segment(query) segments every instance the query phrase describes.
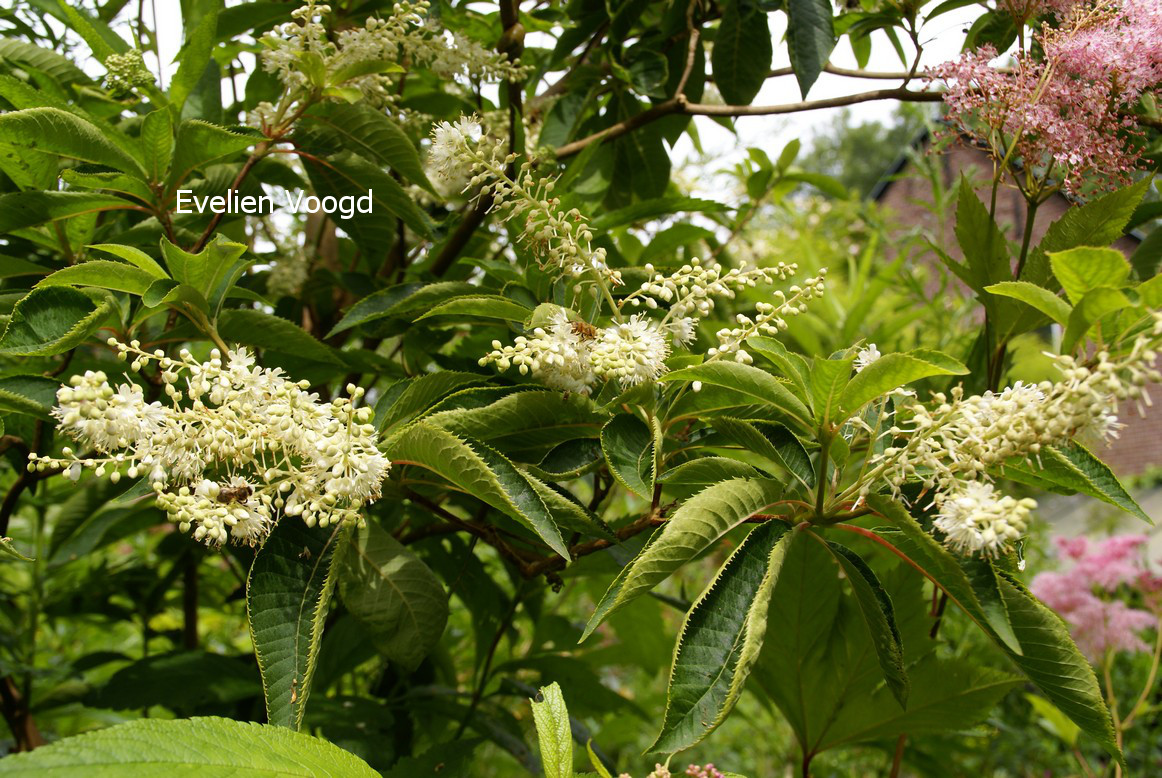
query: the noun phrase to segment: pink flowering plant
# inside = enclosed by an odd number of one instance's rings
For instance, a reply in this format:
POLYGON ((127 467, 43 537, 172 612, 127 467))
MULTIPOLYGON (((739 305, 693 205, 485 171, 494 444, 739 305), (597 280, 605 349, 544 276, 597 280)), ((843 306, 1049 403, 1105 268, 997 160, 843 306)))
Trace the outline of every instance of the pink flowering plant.
POLYGON ((1054 539, 1063 570, 1039 572, 1031 582, 1030 591, 1065 619, 1078 645, 1101 671, 1119 745, 1127 729, 1151 707, 1162 656, 1162 575, 1148 559, 1146 549, 1149 539, 1146 535, 1123 534, 1096 541, 1082 537, 1054 539), (1119 706, 1120 691, 1114 687, 1113 669, 1115 659, 1124 654, 1145 654, 1149 656, 1149 667, 1143 686, 1119 706))

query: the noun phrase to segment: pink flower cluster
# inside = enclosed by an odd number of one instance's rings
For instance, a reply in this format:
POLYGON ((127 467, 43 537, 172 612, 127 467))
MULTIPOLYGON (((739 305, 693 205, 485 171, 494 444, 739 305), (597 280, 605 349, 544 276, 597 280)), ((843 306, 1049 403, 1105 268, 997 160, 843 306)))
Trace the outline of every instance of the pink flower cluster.
MULTIPOLYGON (((703 766, 691 764, 684 770, 684 775, 690 778, 725 778, 725 775, 716 768, 713 763, 709 763, 703 766)), ((655 770, 648 775, 647 778, 675 778, 668 768, 661 764, 655 764, 655 770)), ((629 778, 628 774, 623 773, 618 778, 629 778)))
POLYGON ((1156 0, 1100 0, 1075 6, 1059 29, 1045 25, 1036 37, 1045 58, 1036 58, 1026 51, 1016 54, 1014 67, 1002 70, 989 64, 999 53, 989 45, 928 71, 928 78, 944 80, 948 86, 945 99, 951 121, 963 131, 986 142, 997 160, 1013 154, 1025 167, 1044 171, 1040 177, 1059 179, 1066 190, 1078 194, 1090 180, 1099 188, 1110 188, 1125 183, 1140 154, 1131 140, 1137 129, 1128 109, 1145 93, 1162 86, 1162 4, 1156 0))
POLYGON ((1138 634, 1156 625, 1158 612, 1162 612, 1162 577, 1152 572, 1144 559, 1143 549, 1148 539, 1142 535, 1118 535, 1094 544, 1085 538, 1056 538, 1060 555, 1074 563, 1067 572, 1043 572, 1034 577, 1030 588, 1034 594, 1069 623, 1078 646, 1094 661, 1099 661, 1107 651, 1142 652, 1150 649, 1138 634), (1123 600, 1110 598, 1124 585, 1142 594, 1155 613, 1128 606, 1123 600))

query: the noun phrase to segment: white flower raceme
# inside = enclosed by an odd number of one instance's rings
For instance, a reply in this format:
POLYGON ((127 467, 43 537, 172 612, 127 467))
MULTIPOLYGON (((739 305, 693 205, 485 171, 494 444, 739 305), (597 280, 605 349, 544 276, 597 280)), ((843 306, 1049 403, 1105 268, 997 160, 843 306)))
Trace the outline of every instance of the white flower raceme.
POLYGON ((751 357, 740 347, 749 338, 756 335, 777 335, 788 327, 786 319, 806 312, 808 302, 822 295, 825 291, 826 268, 822 268, 817 276, 806 279, 803 286, 794 285, 789 288, 790 296, 780 290, 774 292, 777 303, 760 302, 756 304, 756 314, 753 318, 744 314, 737 314, 735 318, 737 327, 720 329, 716 334, 720 345, 707 351, 708 355, 714 358, 733 354, 736 361, 750 365, 751 357))
POLYGON ((159 504, 181 528, 210 545, 220 545, 228 539, 251 545, 262 542, 279 515, 299 516, 310 526, 358 520, 361 506, 376 499, 391 463, 378 451, 371 408, 354 406, 364 392, 349 384, 348 396, 322 403, 305 382, 289 381, 279 370, 256 367, 254 358, 244 348, 223 355, 214 349, 208 362, 198 362, 184 349, 177 359, 141 350, 136 340, 128 346, 111 341, 123 359, 131 357, 134 371, 156 362, 168 401, 147 403, 139 385, 127 382, 114 389, 103 372, 88 371, 58 390, 58 405, 53 412, 63 433, 96 452, 80 457, 66 447, 60 459, 30 454, 30 469, 59 468, 75 480, 83 467, 93 468, 99 477, 109 471, 112 480, 145 476, 151 481, 159 504))
POLYGON ((854 368, 857 373, 861 372, 871 364, 882 356, 875 343, 869 343, 866 347, 862 349, 857 353, 854 363, 854 368))
POLYGON ((413 66, 428 67, 437 77, 492 81, 524 78, 529 69, 459 33, 449 36, 424 18, 431 4, 426 0, 396 2, 386 17, 371 16, 360 26, 349 27, 330 34, 324 21, 331 11, 330 6, 309 0, 291 13, 295 21, 279 26, 260 40, 265 48, 262 57, 263 69, 276 75, 293 92, 311 89, 312 74, 321 71, 328 85, 360 89, 364 98, 381 106, 395 103, 394 76, 383 73, 382 62, 406 62, 413 66))
MULTIPOLYGON (((949 395, 935 394, 931 405, 911 403, 899 411, 904 418, 886 433, 898 442, 873 459, 868 476, 859 487, 866 495, 882 478, 897 494, 907 481, 918 480, 927 488, 937 490, 936 504, 943 511, 946 542, 960 549, 970 549, 969 541, 955 539, 946 527, 963 527, 956 522, 965 512, 949 512, 949 501, 962 494, 965 484, 990 478, 990 472, 1002 469, 1006 462, 1021 459, 1036 465, 1043 447, 1063 444, 1076 438, 1098 443, 1116 434, 1118 404, 1128 400, 1150 404, 1143 386, 1162 379, 1154 366, 1157 346, 1162 337, 1162 314, 1154 314, 1151 328, 1136 337, 1125 352, 1115 356, 1100 350, 1088 366, 1067 355, 1053 357, 1062 376, 1059 382, 1044 381, 1036 386, 1019 382, 1001 391, 965 397, 961 387, 954 388, 949 395)), ((1024 527, 1028 503, 997 498, 994 502, 1012 511, 1009 527, 1024 527)), ((996 543, 1006 544, 1013 534, 996 532, 997 540, 987 535, 977 549, 995 553, 996 543)))
POLYGON ((524 162, 515 178, 509 177, 506 167, 517 159, 515 154, 504 155, 495 139, 491 138, 475 117, 462 117, 455 123, 441 122, 433 128, 429 164, 445 178, 468 181, 467 187, 480 186, 479 197, 492 200, 492 210, 504 212, 504 220, 522 219, 519 239, 537 258, 543 267, 553 267, 577 278, 590 275, 601 285, 610 284, 616 286, 623 284, 620 271, 611 269, 606 262, 606 249, 592 246, 593 235, 584 216, 577 209, 563 210, 559 199, 551 195, 556 181, 549 179, 535 179, 530 162, 524 162))
POLYGON ((785 279, 797 271, 797 265, 780 262, 771 267, 756 268, 744 266, 726 271, 715 261, 703 263, 698 257, 668 276, 658 273, 651 263, 643 267, 650 277, 639 289, 620 302, 637 308, 643 304, 650 309, 657 309, 663 304, 669 307, 660 325, 662 329, 670 332, 676 344, 685 345, 693 340, 699 319, 707 316, 714 310, 716 297, 734 299, 739 289, 785 279))
POLYGON ((979 481, 957 483, 948 491, 940 492, 935 499, 937 510, 933 525, 945 535, 946 543, 955 550, 966 555, 979 552, 986 556, 995 557, 1008 552, 1011 543, 1022 537, 1026 530, 1030 512, 1037 506, 1036 501, 1028 498, 1020 499, 998 494, 991 483, 979 481))

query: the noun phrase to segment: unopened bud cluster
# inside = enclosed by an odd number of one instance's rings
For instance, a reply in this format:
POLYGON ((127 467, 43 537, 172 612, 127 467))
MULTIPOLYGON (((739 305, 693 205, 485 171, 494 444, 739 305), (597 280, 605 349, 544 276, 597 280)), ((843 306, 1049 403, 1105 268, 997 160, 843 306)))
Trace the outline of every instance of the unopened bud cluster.
POLYGON ((752 358, 741 346, 748 338, 758 335, 776 336, 787 328, 787 319, 808 311, 807 303, 823 295, 825 291, 826 268, 822 268, 817 276, 806 279, 802 286, 794 285, 788 289, 789 295, 780 290, 774 292, 775 303, 760 302, 755 305, 756 314, 752 317, 741 313, 735 316, 736 327, 719 329, 716 334, 719 344, 716 348, 709 349, 707 353, 712 359, 732 354, 735 361, 745 364, 751 364, 752 358))
POLYGON ((107 70, 105 77, 105 86, 116 96, 127 95, 140 88, 153 85, 155 81, 153 76, 146 66, 141 50, 132 49, 120 54, 110 54, 105 60, 104 64, 107 70))
POLYGON ((326 403, 308 389, 309 383, 289 381, 278 369, 256 368, 254 357, 242 348, 224 355, 213 349, 208 362, 199 362, 185 349, 175 360, 161 351, 143 352, 136 340, 127 345, 110 340, 122 360, 130 360, 135 372, 155 362, 168 402, 146 402, 141 386, 126 382, 114 389, 103 372, 91 371, 75 376, 59 390, 53 414, 61 431, 93 452, 82 456, 65 447, 60 458, 30 454, 29 470, 60 469, 74 481, 86 467, 117 482, 124 476, 149 478, 160 505, 183 531, 214 547, 228 540, 251 545, 261 543, 279 516, 299 516, 309 527, 358 520, 361 506, 376 499, 391 463, 378 451, 370 407, 355 407, 364 390, 349 384, 346 396, 326 403))
POLYGON ((890 428, 887 434, 897 442, 873 460, 869 478, 861 486, 867 494, 881 477, 897 493, 907 481, 920 481, 925 487, 937 489, 936 503, 942 514, 936 526, 946 533, 946 542, 964 552, 980 551, 993 555, 1007 551, 1009 543, 1022 533, 1031 503, 998 497, 982 488, 993 472, 1016 460, 1038 465, 1042 448, 1079 439, 1093 443, 1115 437, 1120 426, 1116 414, 1122 402, 1151 403, 1144 386, 1162 379, 1154 367, 1157 343, 1162 339, 1162 314, 1155 314, 1150 329, 1135 338, 1126 352, 1115 356, 1103 349, 1087 365, 1068 355, 1053 356, 1062 380, 1034 385, 1019 382, 1003 390, 966 397, 959 386, 947 395, 936 393, 931 404, 912 403, 901 410, 908 420, 890 428))
POLYGON ((644 306, 652 310, 664 305, 668 306, 661 328, 670 333, 676 344, 685 345, 693 340, 699 319, 709 316, 715 307, 715 298, 734 299, 739 289, 786 279, 797 271, 797 265, 780 262, 772 267, 762 268, 742 266, 725 271, 716 261, 704 262, 698 258, 693 259, 668 276, 658 272, 651 263, 643 266, 649 277, 639 289, 622 301, 623 306, 627 303, 634 307, 644 306))

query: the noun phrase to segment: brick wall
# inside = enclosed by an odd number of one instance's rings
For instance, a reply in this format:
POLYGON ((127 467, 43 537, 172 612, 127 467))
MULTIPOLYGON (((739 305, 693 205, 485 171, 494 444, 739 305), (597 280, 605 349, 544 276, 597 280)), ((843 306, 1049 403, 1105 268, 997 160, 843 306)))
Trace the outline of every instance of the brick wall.
MULTIPOLYGON (((891 181, 879 193, 879 202, 900 225, 902 231, 921 228, 955 258, 963 258, 955 238, 955 193, 962 171, 975 183, 978 196, 987 204, 991 193, 992 161, 984 152, 967 146, 952 147, 937 159, 944 187, 952 193, 952 199, 942 221, 927 205, 933 203, 933 190, 928 180, 905 169, 897 180, 891 181)), ((1108 448, 1096 452, 1120 476, 1137 474, 1155 466, 1162 466, 1162 386, 1154 385, 1147 391, 1157 402, 1140 416, 1134 407, 1122 407, 1118 420, 1126 425, 1108 448)), ((1020 193, 1008 186, 999 191, 996 213, 998 223, 1011 240, 1019 241, 1024 229, 1025 205, 1020 193)), ((1039 208, 1033 228, 1033 245, 1040 241, 1049 225, 1068 210, 1070 202, 1061 196, 1054 196, 1039 208)), ((1128 255, 1137 247, 1137 241, 1124 236, 1113 246, 1128 255)), ((957 282, 965 294, 971 293, 957 282)))

